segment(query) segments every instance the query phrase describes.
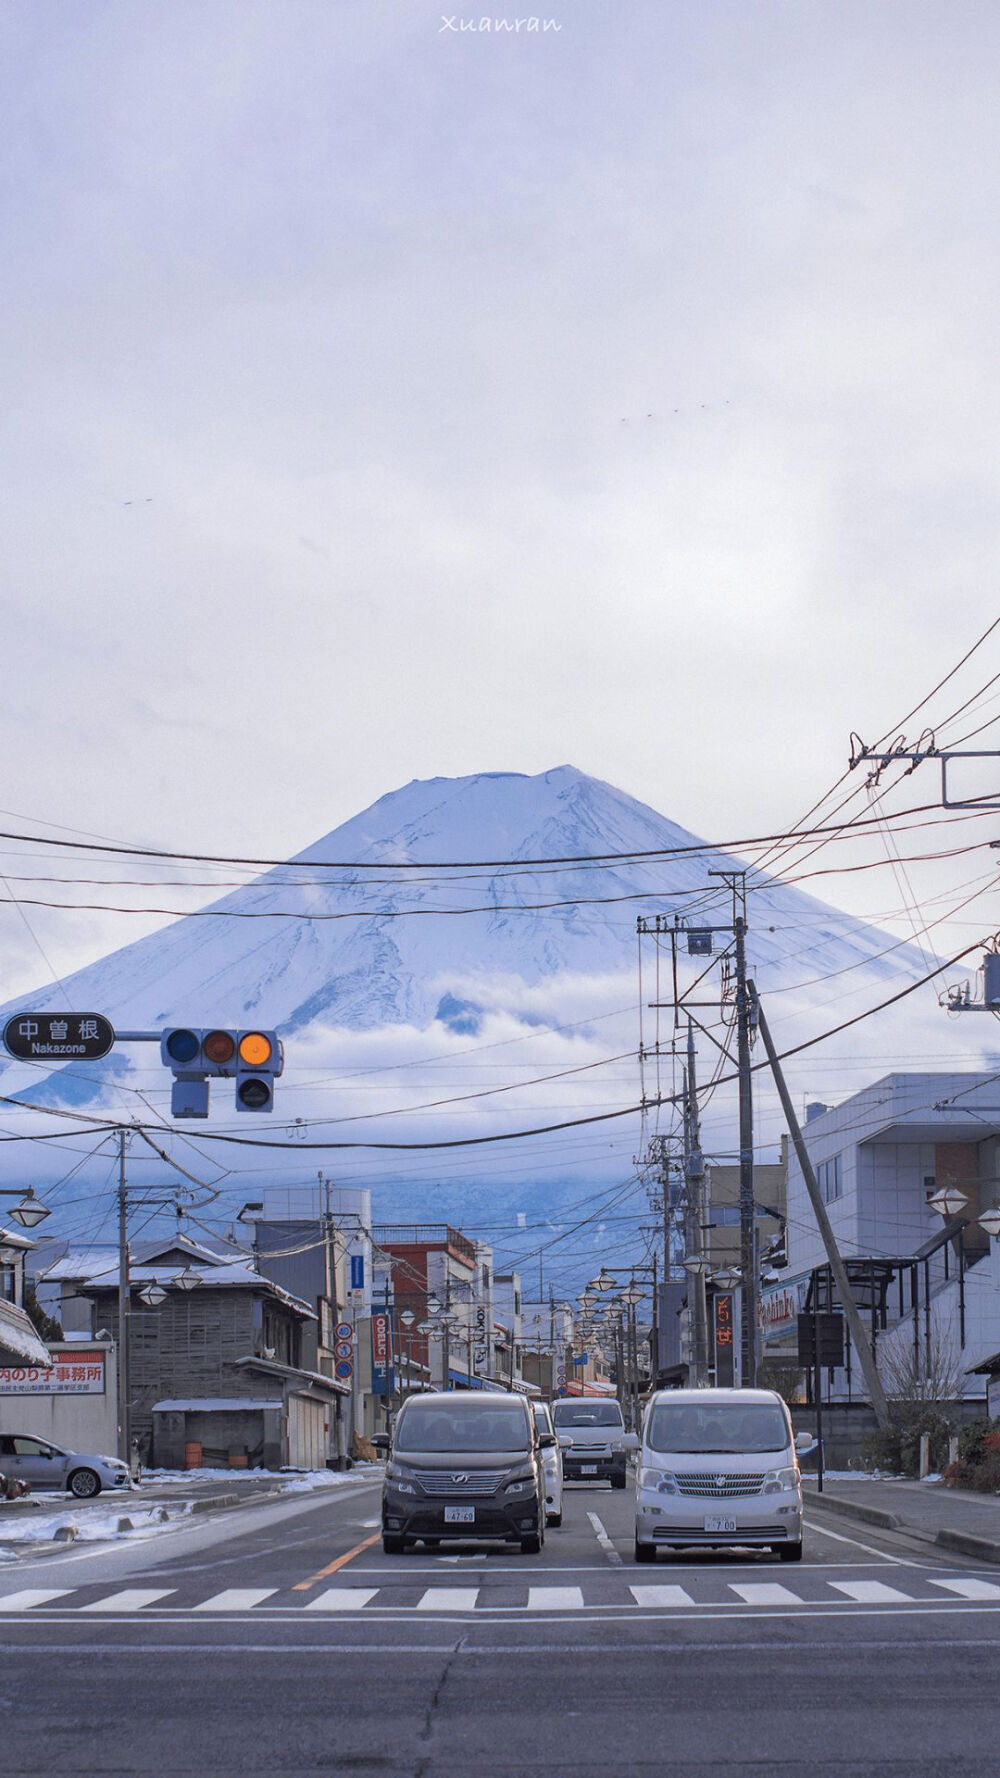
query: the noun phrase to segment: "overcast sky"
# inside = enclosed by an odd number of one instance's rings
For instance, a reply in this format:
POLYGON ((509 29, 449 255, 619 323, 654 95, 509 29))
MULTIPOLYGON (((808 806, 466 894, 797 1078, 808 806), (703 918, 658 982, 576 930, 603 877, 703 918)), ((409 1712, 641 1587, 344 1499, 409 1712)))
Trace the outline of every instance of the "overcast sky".
MULTIPOLYGON (((285 855, 408 778, 579 764, 712 839, 770 830, 799 816, 843 769, 849 731, 882 732, 985 627, 996 607, 997 230, 1000 153, 996 4, 909 0, 551 0, 549 33, 453 32, 426 0, 4 1, 0 15, 3 199, 0 208, 4 654, 3 806, 35 820, 152 844, 285 855)), ((36 917, 64 969, 138 933, 136 922, 36 917)), ((16 991, 44 972, 7 916, 16 991)), ((496 0, 490 19, 531 16, 496 0)))

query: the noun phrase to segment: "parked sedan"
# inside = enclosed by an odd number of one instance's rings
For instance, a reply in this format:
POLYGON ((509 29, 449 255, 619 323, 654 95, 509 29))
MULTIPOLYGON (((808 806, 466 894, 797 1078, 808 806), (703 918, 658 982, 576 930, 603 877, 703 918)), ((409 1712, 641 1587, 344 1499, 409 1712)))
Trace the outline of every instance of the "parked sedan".
POLYGON ((128 1466, 118 1458, 73 1452, 34 1435, 0 1433, 0 1468, 8 1478, 25 1482, 33 1491, 48 1489, 68 1491, 81 1500, 94 1497, 104 1488, 125 1488, 131 1483, 128 1466))

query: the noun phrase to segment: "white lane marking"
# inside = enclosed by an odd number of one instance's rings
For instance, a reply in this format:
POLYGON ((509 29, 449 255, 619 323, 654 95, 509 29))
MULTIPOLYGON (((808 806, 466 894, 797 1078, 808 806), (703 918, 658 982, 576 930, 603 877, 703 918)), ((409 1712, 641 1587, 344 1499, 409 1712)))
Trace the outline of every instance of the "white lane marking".
POLYGON ((912 1597, 903 1593, 897 1589, 878 1581, 867 1580, 853 1581, 841 1581, 831 1580, 828 1584, 855 1602, 861 1604, 898 1603, 913 1603, 912 1597))
POLYGON ((997 1584, 973 1578, 965 1579, 936 1579, 929 1577, 931 1584, 949 1591, 969 1600, 1000 1600, 1000 1588, 997 1584))
MULTIPOLYGON (((478 1555, 463 1555, 439 1556, 436 1561, 440 1563, 456 1565, 460 1563, 471 1564, 485 1563, 488 1559, 484 1554, 478 1555)), ((404 1572, 413 1573, 414 1569, 410 1567, 404 1572)), ((428 1572, 428 1569, 421 1569, 416 1572, 428 1572)))
POLYGON ((246 1610, 271 1597, 278 1589, 274 1588, 265 1589, 231 1589, 225 1590, 198 1605, 194 1609, 200 1611, 237 1611, 246 1610))
POLYGON ((898 1565, 916 1567, 928 1565, 918 1561, 889 1554, 858 1539, 830 1530, 807 1517, 806 1526, 809 1531, 863 1550, 883 1562, 898 1565))
POLYGON ((665 1608, 680 1607, 692 1607, 695 1603, 687 1592, 678 1585, 630 1584, 629 1588, 638 1606, 665 1608))
POLYGON ((529 1593, 527 1609, 531 1611, 552 1610, 576 1610, 583 1609, 583 1595, 580 1587, 529 1587, 529 1593))
POLYGON ((37 1588, 35 1589, 23 1589, 0 1598, 0 1612, 12 1611, 19 1612, 47 1603, 52 1600, 64 1598, 77 1589, 69 1588, 55 1588, 51 1589, 37 1588))
POLYGON ((361 1610, 380 1590, 376 1588, 329 1588, 308 1603, 304 1609, 315 1611, 348 1611, 361 1610))
POLYGON ((82 1607, 83 1611, 96 1613, 139 1610, 175 1592, 174 1588, 162 1589, 125 1589, 82 1607))
POLYGON ((615 1547, 607 1532, 605 1527, 600 1518, 595 1512, 588 1511, 587 1515, 595 1534, 596 1538, 609 1562, 616 1566, 622 1566, 622 1557, 615 1547))
POLYGON ((776 1583, 733 1584, 729 1582, 730 1589, 750 1605, 765 1606, 773 1605, 780 1606, 792 1605, 799 1606, 807 1603, 783 1585, 776 1583))
POLYGON ((425 1591, 417 1604, 417 1609, 423 1611, 470 1610, 475 1608, 479 1592, 479 1588, 449 1588, 441 1587, 425 1591))

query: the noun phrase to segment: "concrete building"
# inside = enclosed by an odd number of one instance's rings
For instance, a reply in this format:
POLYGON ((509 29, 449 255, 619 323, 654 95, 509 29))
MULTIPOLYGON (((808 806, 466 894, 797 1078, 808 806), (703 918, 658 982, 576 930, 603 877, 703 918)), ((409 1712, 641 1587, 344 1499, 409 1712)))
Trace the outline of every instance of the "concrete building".
MULTIPOLYGON (((1000 1244, 991 1240, 976 1219, 1000 1199, 1000 1085, 991 1074, 895 1074, 886 1076, 835 1107, 812 1105, 803 1132, 827 1211, 883 1371, 904 1381, 908 1371, 924 1379, 946 1355, 964 1372, 968 1396, 981 1396, 984 1384, 973 1368, 1000 1349, 1000 1244), (945 1185, 963 1194, 967 1209, 945 1221, 929 1201, 945 1185)), ((789 1317, 810 1302, 815 1287, 822 1307, 827 1301, 826 1255, 794 1151, 788 1161, 787 1219, 788 1270, 781 1281, 789 1317)), ((861 1396, 863 1385, 857 1355, 848 1349, 848 1362, 829 1379, 833 1399, 861 1396)))

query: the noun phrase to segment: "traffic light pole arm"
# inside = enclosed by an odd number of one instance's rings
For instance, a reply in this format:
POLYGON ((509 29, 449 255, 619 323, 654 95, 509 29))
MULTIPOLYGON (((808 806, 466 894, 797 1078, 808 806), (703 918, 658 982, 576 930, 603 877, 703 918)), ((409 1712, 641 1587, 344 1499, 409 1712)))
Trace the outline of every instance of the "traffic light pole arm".
POLYGON ((747 990, 752 1005, 756 1008, 758 1025, 817 1223, 869 1392, 871 1403, 881 1430, 886 1431, 889 1425, 889 1409, 868 1335, 864 1329, 847 1274, 822 1198, 814 1170, 790 1096, 755 985, 748 981, 747 990))

